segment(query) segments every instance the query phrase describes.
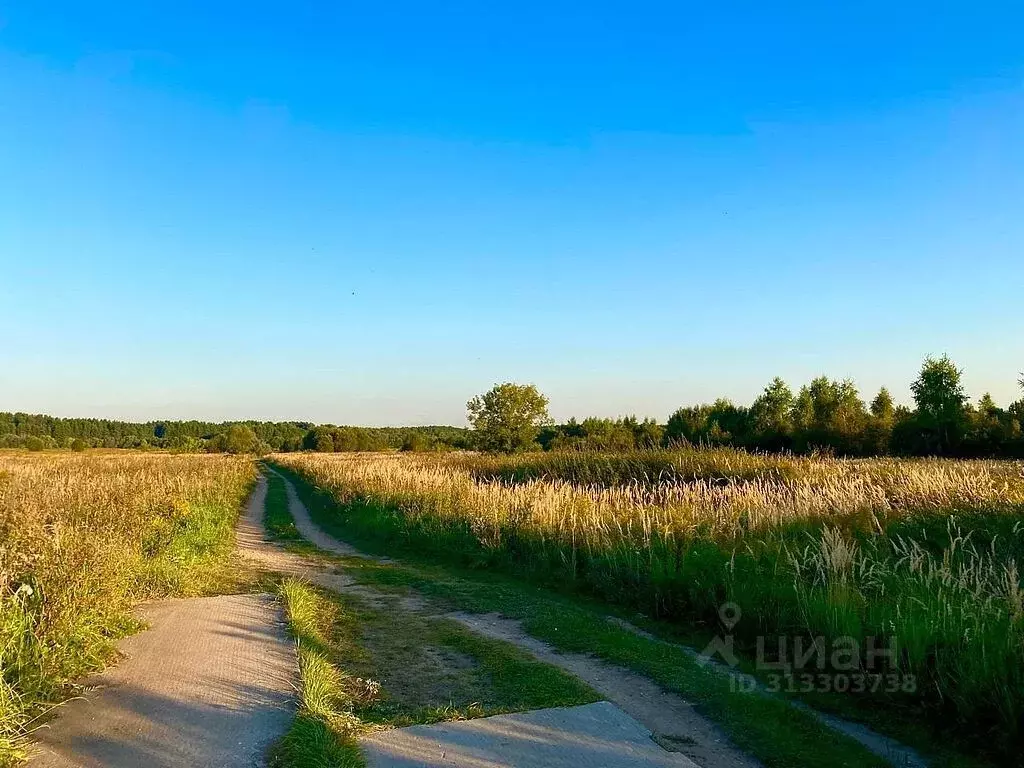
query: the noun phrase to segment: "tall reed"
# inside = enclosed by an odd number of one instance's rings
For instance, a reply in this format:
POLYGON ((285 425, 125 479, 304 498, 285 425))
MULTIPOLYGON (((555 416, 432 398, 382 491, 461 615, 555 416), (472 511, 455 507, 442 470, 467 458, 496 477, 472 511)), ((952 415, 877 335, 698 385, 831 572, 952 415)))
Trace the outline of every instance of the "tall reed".
POLYGON ((572 476, 600 476, 609 460, 644 468, 665 456, 593 457, 597 469, 585 470, 578 455, 568 459, 369 455, 280 455, 275 460, 333 496, 348 529, 372 544, 468 565, 501 568, 576 587, 667 619, 716 623, 722 603, 737 602, 744 618, 732 631, 751 646, 762 635, 856 639, 860 648, 894 641, 899 653, 893 671, 916 678, 915 692, 906 694, 938 716, 997 730, 1004 749, 1020 744, 1024 699, 1024 623, 1018 560, 1024 553, 1020 514, 1024 509, 1024 475, 1020 464, 993 462, 803 459, 744 456, 737 451, 679 456, 675 464, 686 472, 586 483, 561 480, 553 470, 542 480, 515 475, 523 466, 571 467, 572 476))

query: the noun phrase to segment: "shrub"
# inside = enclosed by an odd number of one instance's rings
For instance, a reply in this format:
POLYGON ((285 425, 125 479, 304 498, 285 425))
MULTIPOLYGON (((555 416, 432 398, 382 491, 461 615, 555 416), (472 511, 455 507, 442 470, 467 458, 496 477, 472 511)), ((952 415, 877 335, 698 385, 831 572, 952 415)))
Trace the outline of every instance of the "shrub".
POLYGON ((404 452, 422 452, 431 450, 431 446, 430 441, 419 433, 413 432, 406 437, 401 445, 400 450, 404 452))

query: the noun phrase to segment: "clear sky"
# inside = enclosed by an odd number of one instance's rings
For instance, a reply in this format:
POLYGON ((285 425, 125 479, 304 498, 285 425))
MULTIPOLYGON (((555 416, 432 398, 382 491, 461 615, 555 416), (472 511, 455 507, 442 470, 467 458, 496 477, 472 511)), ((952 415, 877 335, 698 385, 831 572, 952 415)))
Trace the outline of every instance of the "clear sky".
POLYGON ((551 397, 554 417, 636 413, 665 419, 674 408, 725 395, 745 404, 776 374, 797 386, 818 374, 854 378, 867 398, 884 383, 903 401, 924 355, 948 352, 964 369, 971 396, 990 390, 1003 405, 1019 396, 1016 378, 1024 363, 1024 8, 1020 2, 641 2, 389 3, 388 2, 0 2, 0 409, 120 418, 297 419, 353 424, 463 423, 465 400, 501 380, 533 382, 551 397))

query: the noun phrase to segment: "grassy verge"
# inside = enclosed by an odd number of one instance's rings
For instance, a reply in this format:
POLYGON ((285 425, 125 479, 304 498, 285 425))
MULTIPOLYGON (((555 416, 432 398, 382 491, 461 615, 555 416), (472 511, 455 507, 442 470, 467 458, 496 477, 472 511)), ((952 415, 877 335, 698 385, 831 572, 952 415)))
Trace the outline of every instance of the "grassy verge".
MULTIPOLYGON (((376 564, 358 559, 346 560, 347 571, 365 583, 396 590, 413 589, 458 609, 480 612, 496 611, 522 621, 527 632, 565 651, 588 652, 641 673, 698 704, 699 708, 722 726, 734 742, 769 765, 884 765, 860 746, 824 727, 808 714, 792 709, 784 699, 735 694, 725 676, 697 665, 689 654, 664 642, 642 637, 606 620, 609 614, 623 615, 620 610, 603 603, 534 586, 494 573, 433 564, 416 553, 415 542, 389 542, 368 531, 362 524, 349 524, 364 511, 351 506, 342 510, 333 498, 296 474, 285 470, 317 523, 328 532, 372 554, 391 555, 400 554, 414 564, 376 564)), ((936 765, 963 766, 988 764, 962 753, 954 739, 936 742, 934 732, 915 721, 914 712, 905 712, 902 722, 891 712, 873 712, 841 697, 821 697, 812 703, 839 714, 861 720, 935 758, 936 765)), ((714 632, 698 629, 680 639, 677 626, 641 619, 638 623, 665 639, 704 643, 714 632)), ((637 615, 626 617, 637 623, 637 615)))
POLYGON ((304 768, 318 766, 356 767, 365 765, 355 740, 360 724, 350 711, 361 692, 357 681, 346 675, 331 661, 342 654, 351 641, 340 607, 322 593, 299 581, 288 579, 281 583, 281 594, 285 604, 290 629, 296 641, 300 673, 300 708, 290 729, 275 747, 272 756, 272 764, 281 768, 304 768))
POLYGON ((148 599, 165 596, 197 597, 237 593, 251 591, 260 578, 259 574, 238 555, 235 546, 235 531, 241 500, 237 506, 206 502, 189 505, 186 513, 163 542, 154 546, 151 538, 147 545, 152 549, 141 558, 137 585, 138 597, 148 599))
POLYGON ((267 480, 267 491, 264 510, 264 525, 271 538, 286 543, 303 541, 288 510, 287 491, 284 483, 279 476, 271 472, 266 472, 265 476, 267 480))
POLYGON ((392 604, 362 605, 355 609, 363 627, 363 644, 368 654, 355 660, 355 668, 362 676, 380 681, 381 696, 357 712, 361 720, 381 726, 396 727, 442 721, 459 720, 519 711, 592 703, 600 698, 580 681, 556 668, 536 660, 513 645, 479 636, 452 620, 426 617, 402 611, 392 604))
POLYGON ((452 621, 424 617, 397 610, 395 605, 370 605, 351 596, 342 596, 289 578, 281 587, 291 629, 297 643, 301 678, 301 707, 292 727, 275 748, 272 761, 279 768, 302 768, 325 765, 362 766, 357 740, 360 733, 375 729, 471 718, 527 709, 588 703, 599 699, 590 689, 559 670, 535 660, 508 644, 478 637, 452 621))

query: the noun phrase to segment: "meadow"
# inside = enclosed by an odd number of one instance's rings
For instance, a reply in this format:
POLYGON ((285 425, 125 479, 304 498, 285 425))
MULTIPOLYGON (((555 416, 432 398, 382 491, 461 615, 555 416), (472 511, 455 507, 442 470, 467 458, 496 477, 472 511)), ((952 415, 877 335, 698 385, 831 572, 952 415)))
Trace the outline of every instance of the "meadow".
POLYGON ((74 690, 71 684, 112 659, 115 639, 139 628, 131 608, 141 600, 174 595, 202 595, 235 588, 241 576, 234 562, 234 524, 244 499, 256 478, 251 459, 220 456, 186 456, 118 452, 85 454, 55 453, 0 453, 0 767, 22 758, 25 733, 37 725, 39 717, 74 690))
POLYGON ((405 455, 387 454, 277 455, 274 463, 331 495, 353 541, 375 549, 477 568, 495 569, 593 596, 681 627, 702 627, 707 634, 731 632, 739 648, 752 657, 759 637, 821 638, 827 647, 852 639, 858 668, 870 669, 870 647, 895 648, 884 671, 913 682, 897 690, 843 693, 843 697, 942 726, 957 726, 981 751, 1003 760, 1021 750, 1024 709, 1024 591, 1017 565, 1024 553, 1024 465, 1018 462, 889 459, 841 459, 753 454, 731 449, 687 450, 616 454, 540 453, 499 457, 473 454, 405 455), (740 608, 742 619, 733 626, 722 626, 719 609, 730 601, 740 608))

